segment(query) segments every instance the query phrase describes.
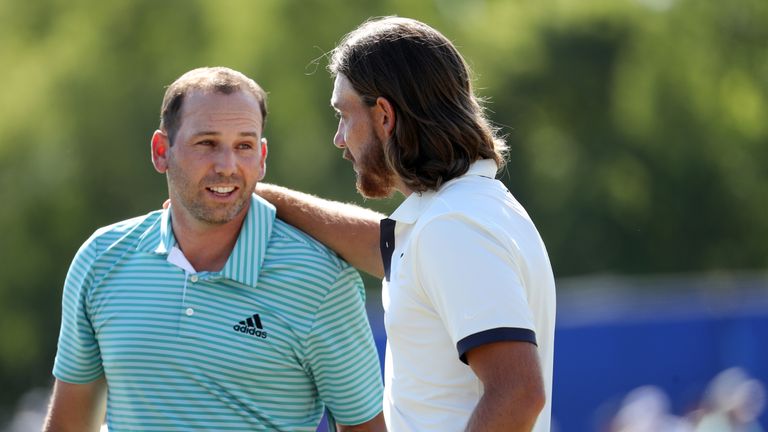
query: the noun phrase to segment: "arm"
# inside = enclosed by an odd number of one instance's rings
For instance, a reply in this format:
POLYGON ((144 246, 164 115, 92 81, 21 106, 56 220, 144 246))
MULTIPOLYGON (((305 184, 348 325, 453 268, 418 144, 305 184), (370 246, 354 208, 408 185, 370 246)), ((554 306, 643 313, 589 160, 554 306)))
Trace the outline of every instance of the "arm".
POLYGON ((44 427, 44 432, 97 431, 103 421, 106 408, 106 381, 102 365, 101 354, 87 305, 88 293, 94 276, 92 272, 94 262, 99 250, 97 234, 93 234, 81 247, 72 262, 65 281, 62 299, 62 316, 57 353, 54 363, 53 374, 56 378, 44 427))
POLYGON ((474 411, 466 428, 466 432, 481 431, 503 431, 507 432, 528 431, 532 429, 545 402, 545 392, 537 352, 537 346, 528 342, 497 342, 472 348, 467 354, 467 359, 471 368, 484 385, 484 393, 474 411))
POLYGON ((384 420, 383 414, 379 413, 376 417, 364 423, 356 425, 342 425, 337 423, 337 430, 340 432, 385 432, 387 431, 384 420))
POLYGON ((358 272, 345 263, 317 311, 315 323, 305 339, 306 355, 303 362, 314 379, 319 397, 324 403, 329 413, 329 420, 334 420, 340 431, 383 431, 382 411, 383 391, 380 366, 376 348, 367 318, 364 302, 364 288, 358 272))
POLYGON ((274 185, 258 183, 256 193, 277 207, 277 217, 304 231, 334 251, 353 266, 377 277, 383 277, 384 273, 379 246, 380 220, 385 216, 374 211, 350 204, 326 200, 307 194, 274 185))
POLYGON ((43 432, 77 432, 98 431, 103 421, 106 408, 106 382, 103 377, 86 384, 73 384, 56 379, 51 400, 44 426, 43 432))

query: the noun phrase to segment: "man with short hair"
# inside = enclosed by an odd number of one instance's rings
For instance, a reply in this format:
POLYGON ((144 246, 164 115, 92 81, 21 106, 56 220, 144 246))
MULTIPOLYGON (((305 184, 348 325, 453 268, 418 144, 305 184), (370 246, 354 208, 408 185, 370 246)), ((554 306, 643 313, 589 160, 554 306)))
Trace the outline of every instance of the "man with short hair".
POLYGON ((258 193, 277 205, 278 215, 328 245, 355 266, 384 279, 382 295, 388 341, 386 354, 384 413, 389 431, 548 431, 550 426, 555 316, 555 284, 546 249, 530 217, 503 184, 493 178, 504 163, 505 144, 495 134, 473 92, 468 66, 451 42, 436 30, 416 20, 390 17, 368 21, 346 36, 333 52, 329 68, 335 80, 331 103, 340 118, 334 142, 357 173, 357 190, 366 197, 381 198, 399 191, 407 198, 390 217, 379 221, 382 215, 354 206, 328 201, 275 186, 260 185, 258 193))
POLYGON ((228 68, 199 68, 186 73, 168 87, 163 101, 160 127, 151 138, 151 157, 156 171, 166 174, 171 207, 99 229, 79 250, 71 266, 64 287, 59 345, 53 372, 56 378, 45 431, 97 431, 104 417, 104 393, 109 430, 173 431, 208 430, 315 431, 326 407, 342 431, 384 431, 381 409, 382 389, 378 359, 364 308, 364 293, 359 275, 330 251, 295 228, 275 218, 275 209, 252 192, 266 172, 267 142, 262 136, 266 112, 265 93, 252 79, 228 68))

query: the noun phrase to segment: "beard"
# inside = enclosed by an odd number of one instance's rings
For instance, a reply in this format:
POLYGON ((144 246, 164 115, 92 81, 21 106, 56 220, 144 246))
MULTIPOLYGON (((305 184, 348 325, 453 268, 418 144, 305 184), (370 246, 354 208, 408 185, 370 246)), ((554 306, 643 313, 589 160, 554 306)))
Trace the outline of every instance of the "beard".
POLYGON ((353 161, 357 174, 356 187, 359 193, 364 197, 374 199, 387 198, 391 196, 395 189, 396 174, 387 162, 384 152, 384 147, 383 142, 372 131, 359 158, 353 161))
POLYGON ((211 225, 223 225, 235 219, 250 203, 251 193, 256 185, 248 188, 240 178, 226 177, 212 175, 204 178, 199 184, 192 182, 186 175, 183 170, 169 168, 167 176, 172 203, 184 208, 195 220, 211 225), (238 195, 233 203, 218 203, 206 201, 205 188, 199 185, 221 184, 222 183, 238 185, 238 187, 233 193, 238 195))

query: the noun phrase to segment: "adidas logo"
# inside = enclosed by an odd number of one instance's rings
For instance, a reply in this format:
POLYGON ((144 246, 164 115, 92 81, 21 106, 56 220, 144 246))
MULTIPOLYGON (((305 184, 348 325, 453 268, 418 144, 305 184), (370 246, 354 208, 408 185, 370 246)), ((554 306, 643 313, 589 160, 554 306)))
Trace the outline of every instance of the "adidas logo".
POLYGON ((263 330, 263 326, 260 319, 259 314, 254 314, 246 319, 241 321, 233 326, 233 330, 237 332, 246 334, 254 336, 254 337, 267 338, 267 332, 263 330))

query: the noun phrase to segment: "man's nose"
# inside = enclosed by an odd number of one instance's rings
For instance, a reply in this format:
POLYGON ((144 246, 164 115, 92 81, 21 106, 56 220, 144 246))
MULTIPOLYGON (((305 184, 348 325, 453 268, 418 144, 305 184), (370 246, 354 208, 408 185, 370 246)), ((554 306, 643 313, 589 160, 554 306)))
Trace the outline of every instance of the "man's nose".
POLYGON ((222 148, 217 152, 215 164, 215 169, 218 174, 226 176, 230 176, 236 173, 236 169, 237 165, 236 156, 233 150, 226 148, 222 148))
POLYGON ((344 134, 341 130, 341 128, 337 129, 337 130, 333 140, 334 145, 338 148, 343 150, 346 146, 346 144, 344 134))

